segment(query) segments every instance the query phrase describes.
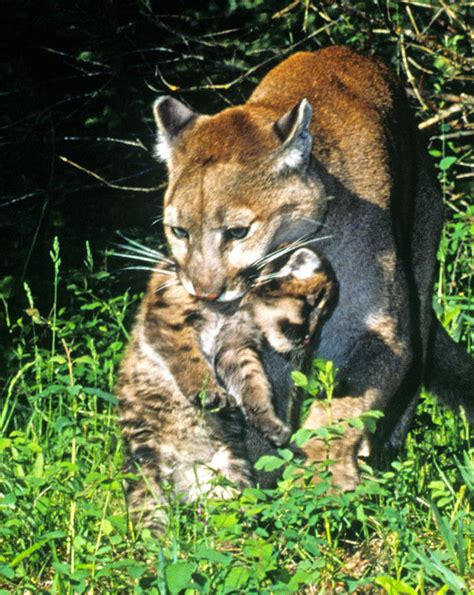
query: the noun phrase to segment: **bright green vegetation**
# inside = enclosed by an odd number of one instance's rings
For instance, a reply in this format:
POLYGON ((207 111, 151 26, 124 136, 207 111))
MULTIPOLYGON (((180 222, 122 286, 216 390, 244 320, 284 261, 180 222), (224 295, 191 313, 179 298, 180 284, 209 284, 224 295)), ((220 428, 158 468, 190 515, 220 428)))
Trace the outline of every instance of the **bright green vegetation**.
MULTIPOLYGON (((114 274, 93 262, 100 257, 86 244, 83 268, 69 271, 59 262, 66 249, 63 240, 52 245, 50 269, 42 271, 53 287, 52 298, 45 304, 25 285, 18 293, 13 277, 0 278, 0 357, 5 366, 0 371, 0 593, 211 593, 254 593, 383 591, 391 593, 462 593, 474 590, 472 571, 474 527, 471 506, 474 478, 472 443, 465 418, 441 408, 430 394, 424 394, 403 453, 385 472, 364 467, 364 480, 354 493, 338 494, 328 490, 327 468, 318 469, 322 481, 314 485, 307 480, 316 472, 297 463, 287 449, 260 462, 268 468, 285 466, 284 476, 276 490, 247 489, 239 498, 222 502, 203 500, 188 508, 169 498, 170 527, 161 541, 129 525, 123 483, 134 479, 123 474, 123 455, 113 390, 117 370, 140 295, 125 290, 114 274)), ((275 13, 264 2, 245 0, 240 8, 256 32, 246 51, 232 31, 216 37, 229 67, 242 74, 243 83, 254 83, 258 75, 244 76, 262 50, 288 48, 298 40, 298 49, 316 49, 310 40, 301 40, 317 29, 321 44, 343 43, 381 53, 400 74, 412 97, 419 123, 456 104, 463 107, 443 123, 429 127, 431 152, 444 190, 446 224, 438 256, 441 265, 433 303, 437 314, 454 338, 472 350, 474 331, 472 280, 474 207, 468 203, 468 161, 473 151, 467 141, 465 120, 472 105, 460 95, 467 78, 467 2, 420 2, 291 3, 286 13, 275 13)), ((322 384, 331 385, 331 370, 321 363, 315 372, 322 384)), ((172 65, 175 80, 184 79, 188 62, 184 60, 172 65)), ((209 15, 214 18, 221 8, 209 2, 209 15)), ((323 439, 329 440, 339 428, 329 428, 323 439)), ((238 13, 234 2, 228 2, 229 15, 238 13)), ((227 72, 212 79, 217 84, 229 77, 227 72)), ((374 423, 371 417, 351 423, 374 423)), ((213 101, 222 100, 218 88, 213 101)))
MULTIPOLYGON (((95 271, 91 253, 88 249, 83 270, 61 277, 58 242, 51 251, 53 287, 66 289, 48 312, 39 313, 27 285, 28 310, 15 320, 7 317, 12 349, 10 368, 3 387, 0 414, 0 582, 5 592, 117 592, 176 593, 186 588, 193 592, 291 592, 312 584, 315 590, 340 587, 344 592, 374 584, 392 593, 431 593, 445 586, 452 593, 468 589, 473 527, 469 501, 474 485, 469 428, 462 417, 440 409, 429 395, 425 395, 404 453, 385 473, 364 470, 365 480, 353 494, 335 494, 328 490, 327 469, 320 469, 321 482, 313 486, 307 479, 315 472, 293 462, 291 452, 283 449, 279 457, 267 457, 260 463, 269 469, 285 465, 284 477, 277 490, 247 489, 238 499, 222 502, 203 500, 188 508, 169 498, 170 529, 161 542, 145 531, 136 533, 129 523, 124 496, 124 486, 123 459, 113 395, 114 378, 138 295, 114 294, 114 280, 107 271, 95 271)), ((332 374, 330 366, 318 364, 319 379, 330 389, 332 374)), ((299 373, 294 379, 304 386, 305 378, 299 373)), ((336 428, 321 436, 328 440, 336 428)), ((307 390, 314 394, 314 381, 307 390)))

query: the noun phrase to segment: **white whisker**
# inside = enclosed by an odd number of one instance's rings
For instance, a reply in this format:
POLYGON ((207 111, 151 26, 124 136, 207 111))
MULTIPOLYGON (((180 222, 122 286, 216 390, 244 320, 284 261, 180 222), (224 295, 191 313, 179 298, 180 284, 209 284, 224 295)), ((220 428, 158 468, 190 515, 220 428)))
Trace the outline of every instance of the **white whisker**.
POLYGON ((327 239, 331 238, 333 236, 323 236, 319 237, 309 236, 307 235, 279 249, 274 251, 262 258, 253 265, 257 267, 255 268, 261 269, 269 263, 288 253, 296 250, 307 245, 327 239))
POLYGON ((129 267, 124 267, 121 269, 119 270, 124 271, 133 270, 142 271, 146 271, 151 272, 155 271, 155 268, 153 267, 139 266, 127 266, 129 267))
POLYGON ((313 234, 304 234, 304 235, 290 243, 283 246, 266 255, 260 259, 255 263, 257 266, 261 264, 265 264, 268 262, 270 262, 281 255, 283 255, 289 251, 299 248, 301 244, 309 238, 313 238, 313 234))
POLYGON ((133 253, 125 253, 113 252, 112 255, 113 256, 137 261, 148 262, 156 264, 163 262, 162 260, 157 260, 147 256, 135 254, 133 253))
POLYGON ((256 280, 256 284, 258 285, 260 281, 270 281, 277 278, 280 278, 287 275, 284 272, 280 271, 271 274, 259 276, 256 280))
POLYGON ((163 269, 155 267, 152 270, 155 272, 160 273, 165 275, 174 276, 176 275, 176 271, 174 270, 163 269))
POLYGON ((155 291, 155 293, 160 293, 158 292, 162 291, 167 288, 172 286, 179 285, 179 281, 177 280, 170 280, 160 285, 155 291))
POLYGON ((175 271, 173 271, 162 269, 156 267, 138 266, 127 266, 129 267, 124 267, 121 269, 122 271, 127 270, 137 270, 150 271, 156 273, 158 273, 171 276, 175 274, 175 271))
POLYGON ((144 249, 138 248, 134 246, 126 244, 116 244, 115 246, 128 252, 140 255, 147 256, 154 259, 156 261, 167 260, 171 262, 169 258, 165 257, 165 255, 157 251, 150 249, 144 249))
POLYGON ((265 285, 271 282, 274 279, 264 279, 258 278, 254 284, 254 287, 260 287, 265 285))
POLYGON ((119 231, 118 234, 121 238, 125 240, 126 245, 118 245, 118 247, 131 251, 152 257, 158 260, 167 260, 173 262, 168 258, 161 252, 148 247, 144 245, 137 241, 127 237, 119 231))

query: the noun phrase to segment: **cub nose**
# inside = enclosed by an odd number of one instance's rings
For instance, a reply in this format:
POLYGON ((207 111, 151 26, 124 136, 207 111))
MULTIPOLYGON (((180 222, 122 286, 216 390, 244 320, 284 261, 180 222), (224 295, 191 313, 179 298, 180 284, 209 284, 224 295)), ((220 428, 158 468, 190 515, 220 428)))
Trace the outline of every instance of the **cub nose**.
POLYGON ((181 282, 184 288, 192 295, 198 299, 203 300, 214 301, 218 299, 222 292, 211 292, 207 292, 202 289, 194 282, 184 276, 181 278, 181 282))
POLYGON ((219 293, 201 293, 197 291, 196 291, 195 295, 197 299, 210 301, 214 301, 218 299, 220 295, 219 293))

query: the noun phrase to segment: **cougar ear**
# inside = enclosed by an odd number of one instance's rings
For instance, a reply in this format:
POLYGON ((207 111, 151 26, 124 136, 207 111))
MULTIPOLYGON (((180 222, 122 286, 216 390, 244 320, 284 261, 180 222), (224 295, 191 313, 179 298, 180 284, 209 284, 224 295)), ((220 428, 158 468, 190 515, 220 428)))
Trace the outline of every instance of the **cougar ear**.
POLYGON ((160 160, 168 162, 171 158, 173 145, 179 135, 198 115, 185 105, 176 99, 170 96, 164 96, 157 99, 153 105, 153 111, 158 130, 157 143, 155 151, 156 155, 160 160))
POLYGON ((278 152, 277 163, 278 169, 283 170, 305 169, 309 162, 312 146, 312 136, 309 129, 313 111, 310 103, 304 98, 274 124, 274 131, 283 143, 278 152))

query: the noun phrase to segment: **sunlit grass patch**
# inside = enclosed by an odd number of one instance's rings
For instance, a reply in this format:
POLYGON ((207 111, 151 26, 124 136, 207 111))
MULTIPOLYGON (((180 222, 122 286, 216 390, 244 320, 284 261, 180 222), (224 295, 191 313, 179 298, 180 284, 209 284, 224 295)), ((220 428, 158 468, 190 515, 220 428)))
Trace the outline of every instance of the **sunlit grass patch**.
MULTIPOLYGON (((364 466, 362 484, 352 493, 338 493, 331 488, 328 466, 320 465, 318 483, 312 481, 316 469, 305 466, 286 448, 258 464, 283 469, 283 477, 276 490, 247 489, 237 498, 221 502, 203 498, 193 505, 184 505, 170 495, 168 502, 169 527, 161 540, 130 524, 124 494, 124 481, 134 481, 134 475, 123 475, 123 457, 112 386, 133 311, 141 296, 114 292, 114 279, 107 273, 95 271, 90 257, 85 270, 60 276, 58 245, 52 252, 54 282, 67 290, 48 312, 37 311, 33 295, 26 289, 28 311, 10 320, 11 354, 0 409, 0 583, 5 592, 135 592, 139 593, 218 592, 318 592, 322 589, 350 592, 372 587, 394 592, 428 593, 445 586, 454 593, 468 590, 472 558, 472 520, 470 502, 474 482, 469 428, 464 418, 442 409, 429 394, 423 397, 403 455, 383 473, 364 466)), ((331 369, 318 362, 319 382, 331 382, 331 369)))

